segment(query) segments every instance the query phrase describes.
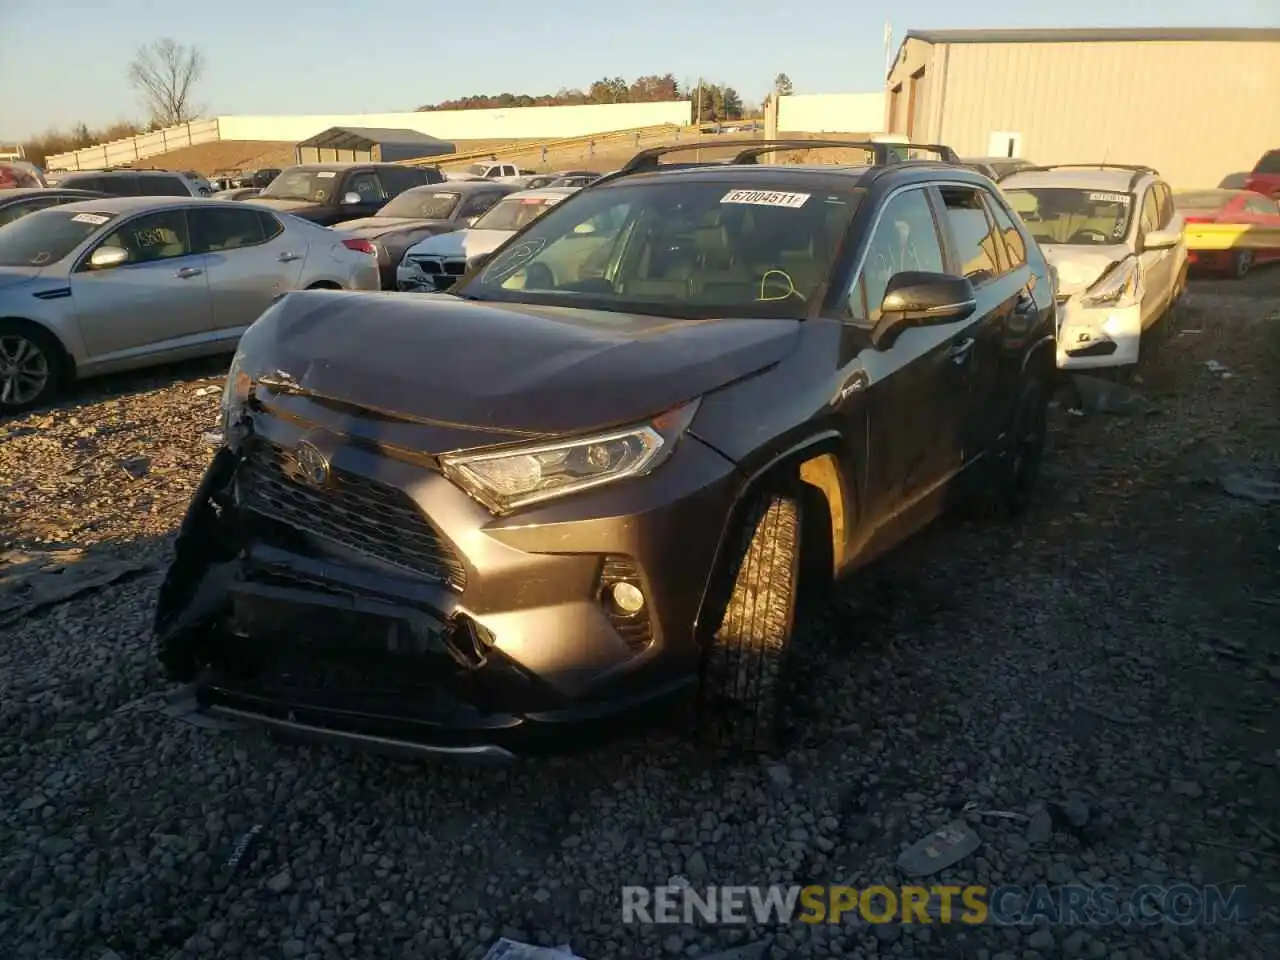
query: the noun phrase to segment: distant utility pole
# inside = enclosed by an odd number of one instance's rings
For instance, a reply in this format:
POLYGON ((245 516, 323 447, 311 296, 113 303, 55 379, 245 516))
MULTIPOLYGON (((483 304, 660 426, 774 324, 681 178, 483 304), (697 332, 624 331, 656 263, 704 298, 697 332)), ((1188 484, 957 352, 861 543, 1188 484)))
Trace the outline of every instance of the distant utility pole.
POLYGON ((703 80, 700 76, 698 80, 695 115, 695 125, 700 127, 701 121, 703 89, 703 80))
POLYGON ((891 21, 886 20, 884 27, 885 67, 885 76, 888 77, 892 69, 893 63, 892 32, 891 21))

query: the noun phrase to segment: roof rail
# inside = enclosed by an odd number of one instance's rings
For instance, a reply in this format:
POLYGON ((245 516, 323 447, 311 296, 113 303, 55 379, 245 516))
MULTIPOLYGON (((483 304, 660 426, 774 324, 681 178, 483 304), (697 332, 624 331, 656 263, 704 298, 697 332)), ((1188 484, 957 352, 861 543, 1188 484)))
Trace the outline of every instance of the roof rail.
POLYGON ((959 158, 951 148, 934 144, 895 144, 871 141, 837 140, 761 139, 714 143, 694 142, 661 146, 640 151, 618 170, 601 178, 591 186, 628 175, 655 171, 661 168, 683 168, 718 165, 741 165, 756 164, 758 156, 782 150, 821 149, 865 149, 871 154, 873 165, 880 166, 901 162, 894 148, 904 146, 908 149, 937 153, 944 163, 959 163, 959 158), (667 154, 707 148, 725 149, 729 147, 742 147, 731 159, 660 164, 659 159, 667 154))
POLYGON ((1144 165, 1120 164, 1101 162, 1097 163, 1069 163, 1031 166, 1010 171, 1002 175, 997 183, 1017 174, 1035 172, 1049 172, 1062 169, 1084 169, 1129 171, 1132 175, 1129 184, 1129 190, 1132 191, 1144 176, 1159 176, 1159 171, 1152 167, 1144 165))

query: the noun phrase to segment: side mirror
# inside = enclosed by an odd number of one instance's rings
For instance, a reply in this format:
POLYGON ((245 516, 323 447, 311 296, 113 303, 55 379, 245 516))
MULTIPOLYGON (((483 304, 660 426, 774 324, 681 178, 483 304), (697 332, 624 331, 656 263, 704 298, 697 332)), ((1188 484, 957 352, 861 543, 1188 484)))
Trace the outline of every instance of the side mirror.
POLYGON ((1142 246, 1144 250, 1158 250, 1171 248, 1177 244, 1181 236, 1180 231, 1165 229, 1150 231, 1144 236, 1142 246))
POLYGON ((362 201, 361 195, 353 191, 344 194, 342 198, 342 205, 359 205, 362 201))
POLYGON ((100 246, 92 253, 88 262, 89 269, 98 270, 109 269, 128 262, 129 254, 125 249, 117 247, 100 246))
POLYGON ((888 283, 880 308, 881 316, 871 334, 872 345, 878 350, 886 350, 892 347, 899 335, 908 328, 943 325, 965 319, 976 309, 976 295, 969 280, 949 274, 915 271, 904 271, 893 276, 888 283))

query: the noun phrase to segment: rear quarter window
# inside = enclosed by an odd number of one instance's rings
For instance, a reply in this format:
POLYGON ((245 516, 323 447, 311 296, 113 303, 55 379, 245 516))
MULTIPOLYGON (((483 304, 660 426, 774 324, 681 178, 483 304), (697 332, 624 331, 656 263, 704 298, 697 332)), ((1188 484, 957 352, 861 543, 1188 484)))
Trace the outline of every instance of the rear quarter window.
POLYGON ((181 179, 175 176, 145 175, 138 176, 139 193, 145 196, 190 196, 190 192, 181 179))

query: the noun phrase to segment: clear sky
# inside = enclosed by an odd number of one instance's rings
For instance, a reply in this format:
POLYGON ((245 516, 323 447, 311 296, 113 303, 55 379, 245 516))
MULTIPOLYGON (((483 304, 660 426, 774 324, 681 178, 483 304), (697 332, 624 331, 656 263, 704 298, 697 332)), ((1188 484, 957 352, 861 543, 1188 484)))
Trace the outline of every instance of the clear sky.
POLYGON ((895 45, 909 28, 1165 26, 1280 26, 1280 0, 1078 0, 1031 5, 985 0, 913 0, 891 3, 861 3, 853 0, 652 0, 630 5, 601 0, 545 3, 540 0, 486 0, 476 3, 399 0, 314 0, 308 3, 176 3, 171 0, 0 0, 0 139, 22 137, 83 121, 92 127, 143 116, 125 73, 136 46, 165 36, 200 48, 208 64, 196 96, 206 115, 394 111, 474 93, 540 93, 587 85, 602 77, 673 73, 681 82, 699 77, 735 86, 746 102, 759 102, 778 72, 788 73, 798 93, 858 92, 880 90, 884 73, 883 20, 891 10, 895 45))

